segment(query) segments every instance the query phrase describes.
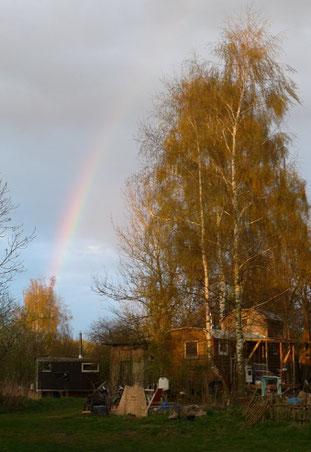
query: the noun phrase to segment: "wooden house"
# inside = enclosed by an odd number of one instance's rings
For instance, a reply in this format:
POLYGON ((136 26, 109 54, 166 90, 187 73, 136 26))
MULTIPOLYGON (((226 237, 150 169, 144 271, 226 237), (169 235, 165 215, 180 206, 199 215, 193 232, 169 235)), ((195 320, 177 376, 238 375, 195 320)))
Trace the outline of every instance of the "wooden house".
MULTIPOLYGON (((302 350, 306 350, 306 344, 300 344, 292 340, 284 339, 284 326, 281 318, 272 312, 251 309, 242 311, 242 325, 244 341, 245 378, 248 383, 256 383, 263 374, 279 375, 284 383, 296 383, 303 374, 308 377, 310 373, 310 366, 305 366, 307 359, 303 362, 302 357, 308 354, 302 355, 302 350)), ((170 331, 172 357, 177 367, 185 367, 186 362, 191 374, 192 370, 192 378, 199 379, 200 375, 195 369, 208 363, 206 350, 207 342, 205 329, 195 328, 179 328, 170 331)), ((233 312, 224 317, 221 330, 212 330, 212 353, 217 366, 228 385, 232 384, 235 374, 236 357, 235 344, 235 313, 233 312)))
MULTIPOLYGON (((311 384, 311 344, 303 343, 284 338, 284 326, 281 318, 276 314, 268 311, 250 309, 242 311, 242 325, 244 341, 245 381, 255 384, 259 382, 262 375, 275 375, 280 376, 283 384, 293 384, 309 379, 311 384)), ((179 387, 197 387, 196 391, 200 391, 206 382, 215 383, 215 377, 212 373, 208 364, 207 353, 207 336, 205 328, 187 327, 171 329, 167 335, 167 351, 170 357, 167 369, 163 369, 162 374, 174 380, 179 387)), ((146 385, 149 361, 148 344, 141 344, 129 345, 113 345, 111 352, 111 367, 110 376, 114 384, 123 384, 136 383, 146 385)), ((221 329, 213 329, 211 333, 212 349, 214 360, 224 379, 230 387, 235 378, 236 358, 235 321, 235 312, 227 314, 222 323, 221 329)))

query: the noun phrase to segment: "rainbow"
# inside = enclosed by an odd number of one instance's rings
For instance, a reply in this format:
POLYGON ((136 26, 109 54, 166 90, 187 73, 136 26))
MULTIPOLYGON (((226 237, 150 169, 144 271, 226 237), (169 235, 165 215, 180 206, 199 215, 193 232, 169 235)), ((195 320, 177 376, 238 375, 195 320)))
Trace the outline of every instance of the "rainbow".
MULTIPOLYGON (((145 64, 143 59, 141 65, 136 72, 140 75, 135 78, 135 84, 132 90, 125 92, 121 92, 113 108, 111 109, 110 120, 113 124, 107 133, 101 135, 96 141, 95 145, 88 150, 86 159, 79 173, 67 202, 56 233, 51 260, 48 264, 47 275, 49 277, 54 276, 59 279, 70 246, 77 230, 89 195, 96 180, 96 177, 104 158, 105 152, 109 147, 118 129, 118 125, 128 112, 132 101, 139 90, 146 73, 144 69, 145 64)), ((166 45, 168 33, 175 41, 179 41, 181 29, 179 24, 173 31, 170 24, 166 34, 163 30, 160 37, 156 35, 154 43, 145 42, 146 49, 152 49, 153 61, 156 61, 156 56, 162 52, 166 45)))
POLYGON ((83 171, 81 171, 67 202, 59 225, 57 229, 56 238, 53 248, 52 258, 47 271, 48 278, 54 276, 59 277, 65 260, 66 255, 82 217, 84 207, 90 192, 92 188, 93 182, 96 178, 97 168, 100 167, 100 163, 102 158, 99 147, 97 147, 92 151, 90 156, 83 166, 83 171))
POLYGON ((48 277, 55 276, 57 279, 60 275, 69 249, 82 218, 85 205, 95 183, 97 175, 101 167, 105 152, 109 147, 117 129, 118 118, 120 120, 125 107, 125 100, 116 106, 115 110, 112 114, 111 118, 114 124, 106 135, 99 137, 91 148, 87 151, 85 160, 79 173, 76 181, 65 205, 64 211, 56 233, 56 238, 54 242, 52 258, 48 266, 47 273, 48 277))

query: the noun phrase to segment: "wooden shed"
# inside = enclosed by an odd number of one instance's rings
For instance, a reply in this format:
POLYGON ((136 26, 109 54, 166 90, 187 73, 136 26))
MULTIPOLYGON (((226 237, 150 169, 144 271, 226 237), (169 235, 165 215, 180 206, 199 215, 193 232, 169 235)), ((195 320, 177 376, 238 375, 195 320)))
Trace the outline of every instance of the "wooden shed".
POLYGON ((144 385, 146 366, 146 356, 147 344, 110 344, 110 384, 114 390, 119 385, 123 386, 128 385, 144 385))

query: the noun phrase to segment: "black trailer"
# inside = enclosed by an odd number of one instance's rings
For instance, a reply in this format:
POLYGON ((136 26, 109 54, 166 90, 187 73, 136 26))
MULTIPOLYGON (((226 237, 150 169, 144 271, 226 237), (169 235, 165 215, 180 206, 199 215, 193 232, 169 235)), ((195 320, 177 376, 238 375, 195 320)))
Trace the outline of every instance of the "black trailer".
POLYGON ((46 357, 41 357, 36 359, 36 390, 44 395, 67 395, 84 396, 94 391, 100 383, 99 363, 93 359, 86 358, 46 357))

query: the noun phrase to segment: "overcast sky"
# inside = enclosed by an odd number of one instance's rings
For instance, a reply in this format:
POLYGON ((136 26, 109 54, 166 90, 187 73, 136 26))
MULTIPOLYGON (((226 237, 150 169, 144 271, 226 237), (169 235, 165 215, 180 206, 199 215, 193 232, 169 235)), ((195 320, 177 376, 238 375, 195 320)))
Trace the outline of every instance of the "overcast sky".
MULTIPOLYGON (((72 310, 74 332, 86 331, 92 321, 108 315, 105 302, 91 291, 92 275, 100 275, 105 269, 112 272, 118 255, 111 219, 119 223, 125 221, 121 189, 124 182, 138 167, 137 156, 138 146, 134 139, 140 122, 150 114, 154 97, 161 89, 161 79, 178 73, 183 61, 196 53, 211 60, 208 44, 217 40, 228 17, 238 14, 248 3, 244 1, 226 0, 45 0, 0 0, 0 124, 1 178, 7 181, 13 200, 19 207, 14 213, 14 220, 30 232, 36 227, 36 237, 23 254, 26 272, 18 276, 11 289, 16 298, 22 302, 22 292, 29 284, 30 278, 47 278, 56 273, 58 293, 72 310)), ((311 108, 311 24, 311 2, 302 0, 258 0, 251 3, 268 19, 271 33, 282 35, 284 53, 281 60, 297 69, 294 79, 298 83, 302 105, 294 108, 287 121, 287 129, 296 136, 292 151, 302 175, 311 185, 311 156, 309 152, 311 108)))

